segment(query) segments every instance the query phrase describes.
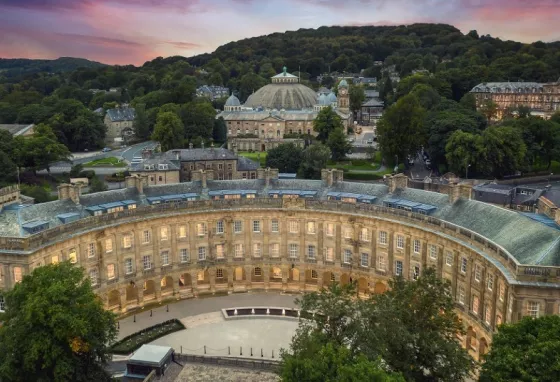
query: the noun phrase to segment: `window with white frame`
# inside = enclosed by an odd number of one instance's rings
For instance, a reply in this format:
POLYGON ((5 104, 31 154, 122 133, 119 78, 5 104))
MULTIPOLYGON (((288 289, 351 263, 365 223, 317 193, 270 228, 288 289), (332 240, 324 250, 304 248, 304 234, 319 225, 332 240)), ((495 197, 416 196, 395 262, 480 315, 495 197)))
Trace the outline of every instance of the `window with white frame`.
POLYGON ((280 244, 278 243, 274 243, 270 244, 270 256, 273 257, 279 257, 280 249, 280 244))
POLYGON ((306 227, 307 225, 307 233, 310 234, 315 234, 316 232, 316 223, 313 221, 308 221, 306 227))
POLYGON ((379 244, 387 244, 387 232, 385 231, 380 231, 379 234, 379 244))
POLYGON ((353 237, 353 229, 350 227, 344 227, 343 231, 344 233, 344 238, 347 239, 352 239, 353 237))
POLYGON ((482 270, 481 272, 481 267, 477 264, 475 264, 474 271, 474 277, 476 282, 480 282, 481 278, 482 270))
POLYGON ((447 251, 446 254, 446 265, 448 266, 452 266, 453 264, 453 253, 451 251, 447 251))
POLYGON ((253 243, 253 256, 256 257, 261 257, 262 255, 262 244, 260 243, 253 243))
POLYGON ((164 241, 167 240, 168 240, 168 227, 165 226, 160 228, 160 240, 164 241))
POLYGON ((377 256, 377 269, 381 271, 386 271, 386 261, 387 259, 385 255, 384 254, 380 254, 378 255, 377 256))
POLYGON ((125 274, 132 274, 133 272, 133 261, 131 258, 127 258, 126 260, 125 258, 124 264, 125 274))
POLYGON ((464 287, 460 286, 458 289, 458 302, 463 305, 465 304, 465 291, 464 287))
POLYGON ((315 259, 316 255, 316 247, 313 245, 308 245, 307 252, 308 258, 311 259, 315 259))
POLYGON ((107 279, 110 280, 114 279, 115 277, 115 265, 113 264, 108 264, 107 267, 107 279))
POLYGON ((238 243, 234 245, 234 256, 237 257, 242 257, 243 255, 243 245, 242 243, 238 243))
POLYGON ((290 243, 288 247, 289 247, 289 257, 292 258, 297 258, 298 256, 298 244, 292 243, 290 243))
POLYGON ((254 276, 259 277, 263 276, 262 275, 262 268, 258 267, 255 267, 254 270, 254 276))
POLYGON ((465 274, 467 271, 468 259, 464 257, 462 257, 461 260, 461 269, 460 267, 461 273, 465 274))
POLYGON ((216 258, 220 259, 224 258, 224 245, 222 244, 217 244, 215 248, 216 248, 216 258))
POLYGON ((161 252, 161 264, 162 266, 166 266, 170 264, 169 253, 169 251, 165 251, 161 252))
POLYGON ((235 220, 237 221, 234 221, 234 233, 240 233, 242 232, 243 222, 239 220, 235 220))
POLYGON ((223 271, 224 270, 220 268, 216 270, 216 278, 220 278, 220 279, 224 277, 223 271))
POLYGON ((503 302, 505 298, 505 288, 503 284, 499 284, 499 300, 503 302))
POLYGON ((367 253, 361 253, 361 266, 364 267, 368 267, 369 265, 369 254, 367 253))
POLYGON ((187 236, 187 226, 183 225, 179 226, 179 231, 178 229, 179 234, 179 238, 186 238, 187 236))
POLYGON ((343 263, 350 264, 352 260, 352 251, 349 249, 344 249, 343 254, 343 263))
POLYGON ((490 325, 491 321, 491 307, 488 305, 486 305, 485 310, 485 321, 487 325, 490 325))
POLYGON ((151 239, 151 231, 147 230, 144 230, 143 233, 143 244, 150 243, 151 239))
POLYGON ((400 276, 404 275, 403 274, 403 262, 399 260, 398 259, 395 263, 395 275, 400 276))
POLYGON ((203 261, 206 260, 206 247, 202 246, 198 247, 198 259, 199 261, 203 261))
POLYGON ((143 256, 143 266, 144 270, 150 270, 152 267, 152 260, 150 255, 147 255, 143 256))
POLYGON ((13 268, 14 282, 17 283, 18 283, 22 281, 22 276, 23 278, 22 272, 22 268, 20 267, 15 267, 13 268))
POLYGON ((403 249, 404 247, 404 236, 398 234, 396 242, 396 247, 399 249, 403 249))
POLYGON ((5 303, 4 296, 0 295, 0 312, 4 312, 5 310, 5 303))
POLYGON ((368 242, 371 240, 370 232, 369 229, 365 228, 361 228, 359 238, 361 241, 368 242))
POLYGON ((330 262, 334 262, 334 248, 332 247, 328 247, 326 248, 325 249, 325 261, 330 262))
POLYGON ((261 222, 258 220, 253 220, 253 232, 257 233, 261 232, 261 222))
POLYGON ((109 238, 105 240, 105 252, 108 253, 109 253, 113 251, 113 243, 112 239, 109 238))
POLYGON ((220 220, 216 222, 216 234, 223 234, 224 232, 224 221, 222 220, 220 220))
POLYGON ((532 301, 528 301, 527 308, 527 312, 530 317, 534 318, 538 318, 539 316, 540 306, 539 302, 532 301))
POLYGON ((487 289, 491 291, 493 290, 494 279, 494 275, 488 274, 487 277, 487 289))
POLYGON ((271 232, 276 233, 280 232, 279 231, 279 221, 277 219, 273 219, 271 222, 271 232))
POLYGON ((90 243, 89 242, 87 251, 88 257, 94 257, 95 255, 95 243, 90 243))
POLYGON ((180 261, 184 263, 189 261, 189 256, 188 249, 186 248, 181 248, 179 252, 180 256, 180 261))
POLYGON ((290 220, 289 223, 289 232, 292 233, 298 233, 299 231, 299 221, 295 220, 290 220))
POLYGON ((413 250, 415 254, 419 254, 421 249, 421 244, 420 240, 416 239, 414 239, 413 242, 413 250))
POLYGON ((437 258, 437 249, 438 249, 436 245, 430 245, 430 257, 432 260, 436 260, 437 258))
POLYGON ((207 227, 206 223, 197 223, 197 236, 202 237, 200 236, 205 236, 207 233, 207 227))
POLYGON ((476 314, 478 314, 479 310, 479 297, 477 296, 473 296, 472 303, 472 312, 476 314))
POLYGON ((326 234, 327 236, 331 236, 331 237, 335 235, 335 227, 334 223, 327 223, 325 228, 326 234))
POLYGON ((420 267, 417 265, 413 267, 412 271, 412 276, 413 280, 418 280, 418 279, 420 275, 420 267))
POLYGON ((68 254, 68 258, 70 262, 70 263, 75 264, 77 261, 77 253, 75 249, 71 249, 68 254))
POLYGON ((123 236, 123 248, 125 248, 127 249, 132 247, 132 235, 128 234, 127 234, 123 236))
POLYGON ((95 267, 94 269, 90 269, 89 273, 89 277, 92 285, 94 286, 98 284, 98 271, 95 267))

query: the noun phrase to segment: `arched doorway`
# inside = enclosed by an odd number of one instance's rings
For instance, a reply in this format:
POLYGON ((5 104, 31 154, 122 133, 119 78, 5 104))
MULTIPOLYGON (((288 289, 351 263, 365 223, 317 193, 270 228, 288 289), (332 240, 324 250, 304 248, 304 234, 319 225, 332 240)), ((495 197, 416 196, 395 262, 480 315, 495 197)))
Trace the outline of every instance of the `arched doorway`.
POLYGON ((209 273, 208 270, 200 270, 197 274, 197 285, 205 285, 210 283, 209 273))
POLYGON ((188 289, 188 290, 192 289, 192 284, 191 277, 189 273, 182 273, 179 279, 179 287, 182 289, 188 289))
POLYGON ((335 276, 333 272, 327 271, 323 273, 323 280, 322 278, 323 286, 326 287, 327 287, 331 285, 335 282, 335 276))
POLYGON ((241 267, 236 267, 234 270, 234 281, 244 281, 245 279, 245 270, 241 267))
POLYGON ((270 281, 273 282, 282 282, 282 272, 281 268, 277 267, 272 267, 270 271, 270 281))
POLYGON ((467 330, 466 339, 466 348, 467 350, 471 350, 475 352, 477 351, 477 334, 475 330, 474 330, 472 326, 469 326, 467 330))
POLYGON ((377 294, 383 294, 387 289, 386 285, 382 282, 379 281, 375 283, 374 289, 374 293, 377 294))
POLYGON ((128 302, 135 301, 135 303, 138 299, 138 293, 136 285, 135 286, 134 282, 131 282, 126 288, 126 301, 128 302))
POLYGON ((109 309, 113 308, 120 307, 120 292, 117 290, 111 290, 108 294, 108 305, 109 309))
POLYGON ((479 344, 479 360, 482 360, 483 356, 488 353, 489 347, 486 339, 484 337, 480 339, 479 344))
POLYGON ((362 297, 366 297, 368 296, 370 291, 369 288, 369 284, 366 278, 364 277, 360 277, 358 280, 357 286, 358 288, 358 294, 362 297))
POLYGON ((345 273, 340 276, 340 284, 342 285, 346 285, 350 283, 350 276, 347 274, 345 273))
POLYGON ((299 282, 300 278, 300 273, 298 269, 296 268, 291 268, 289 273, 289 277, 288 281, 291 282, 299 282))
POLYGON ((155 284, 153 280, 146 280, 144 283, 143 289, 144 291, 143 296, 144 294, 144 298, 149 297, 154 297, 155 295, 155 284))
POLYGON ((166 276, 162 278, 160 282, 162 292, 166 292, 173 291, 173 278, 170 276, 166 276))

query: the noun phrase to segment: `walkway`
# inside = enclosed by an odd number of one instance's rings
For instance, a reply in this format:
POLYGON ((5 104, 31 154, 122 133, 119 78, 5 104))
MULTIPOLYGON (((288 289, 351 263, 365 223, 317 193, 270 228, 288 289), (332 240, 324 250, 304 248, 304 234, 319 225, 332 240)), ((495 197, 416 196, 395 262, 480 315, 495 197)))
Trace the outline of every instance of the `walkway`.
POLYGON ((232 294, 227 296, 196 298, 184 300, 168 305, 169 312, 166 311, 167 307, 166 305, 151 309, 139 310, 136 315, 127 317, 119 321, 120 328, 117 339, 120 339, 143 329, 171 319, 180 319, 191 316, 218 311, 225 308, 249 306, 295 307, 294 299, 298 296, 290 295, 283 295, 273 292, 268 293, 254 293, 232 294))

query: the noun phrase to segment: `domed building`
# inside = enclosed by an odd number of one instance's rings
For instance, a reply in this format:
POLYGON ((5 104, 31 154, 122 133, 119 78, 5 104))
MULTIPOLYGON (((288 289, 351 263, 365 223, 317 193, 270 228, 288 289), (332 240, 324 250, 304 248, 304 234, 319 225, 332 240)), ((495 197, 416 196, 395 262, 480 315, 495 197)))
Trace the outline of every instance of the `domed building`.
POLYGON ((305 136, 315 136, 313 129, 313 122, 319 112, 330 105, 341 118, 345 127, 352 124, 352 115, 349 109, 348 84, 344 81, 339 84, 339 98, 329 90, 317 93, 312 89, 300 83, 299 77, 287 72, 288 68, 284 67, 282 72, 272 77, 270 84, 264 86, 249 96, 243 106, 237 97, 233 95, 228 98, 223 111, 217 117, 223 117, 226 122, 228 139, 228 148, 232 150, 245 150, 264 151, 276 147, 280 144, 290 142, 300 146, 304 145, 305 136))

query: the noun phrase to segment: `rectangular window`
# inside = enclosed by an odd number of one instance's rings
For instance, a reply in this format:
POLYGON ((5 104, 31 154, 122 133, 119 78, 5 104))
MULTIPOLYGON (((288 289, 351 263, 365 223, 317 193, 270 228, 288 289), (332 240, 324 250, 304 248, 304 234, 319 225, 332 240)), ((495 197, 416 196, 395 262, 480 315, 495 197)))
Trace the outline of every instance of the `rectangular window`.
POLYGON ((468 262, 467 258, 463 257, 461 259, 461 273, 465 274, 467 272, 467 268, 468 262))
POLYGON ((5 301, 3 296, 0 296, 0 312, 4 312, 5 310, 5 301))
POLYGON ((162 266, 166 266, 170 264, 169 257, 169 251, 163 251, 161 254, 161 264, 162 266))
POLYGON ((362 228, 360 231, 360 235, 359 239, 362 241, 367 242, 369 242, 371 238, 370 235, 370 231, 366 228, 362 228))
POLYGON ((289 257, 293 259, 298 257, 298 244, 290 243, 289 246, 289 257))
POLYGON ((420 267, 418 266, 414 266, 413 268, 413 272, 412 276, 413 280, 418 280, 418 279, 420 275, 420 267))
POLYGON ((258 220, 254 220, 253 223, 253 231, 254 233, 258 233, 261 232, 261 227, 260 223, 262 223, 258 220))
POLYGON ((241 233, 242 231, 242 221, 236 220, 238 221, 234 221, 234 233, 241 233))
POLYGON ((98 283, 98 270, 96 269, 92 269, 89 271, 89 275, 91 283, 92 286, 96 286, 98 283))
POLYGON ((492 275, 488 275, 487 278, 487 286, 488 290, 492 291, 493 290, 494 276, 492 275))
POLYGON ((271 222, 271 232, 276 233, 280 232, 279 231, 279 221, 275 219, 274 218, 271 222))
POLYGON ((105 242, 105 249, 106 253, 109 253, 113 251, 113 243, 112 239, 106 239, 105 242))
POLYGON ((414 241, 413 239, 413 250, 415 254, 419 254, 421 249, 421 244, 420 240, 415 239, 414 241))
POLYGON ((538 318, 539 316, 540 305, 538 302, 530 301, 528 303, 528 315, 533 318, 538 318))
POLYGON ((270 256, 273 257, 279 257, 280 248, 280 244, 278 243, 272 243, 274 244, 270 244, 270 256))
POLYGON ((386 269, 386 257, 383 255, 378 255, 377 258, 377 269, 381 271, 385 271, 386 269))
POLYGON ((221 259, 225 258, 224 257, 224 245, 222 244, 217 244, 216 247, 216 258, 221 259))
POLYGON ((395 263, 395 275, 400 276, 404 275, 403 274, 403 262, 399 260, 398 259, 395 263))
POLYGON ((127 258, 124 263, 125 267, 125 274, 131 274, 133 271, 133 261, 131 258, 127 258))
POLYGON ((168 227, 161 227, 160 230, 160 239, 163 241, 168 240, 168 227))
POLYGON ((151 238, 151 232, 149 230, 145 230, 143 233, 143 243, 145 244, 150 242, 151 238))
POLYGON ((327 247, 325 250, 325 261, 330 262, 334 262, 334 248, 332 247, 327 247))
POLYGON ((70 263, 75 264, 77 261, 77 253, 75 249, 71 249, 68 255, 68 260, 69 258, 70 263))
POLYGON ((490 325, 491 321, 491 310, 490 306, 487 305, 485 308, 485 321, 487 325, 490 325))
POLYGON ((503 302, 505 298, 505 288, 503 284, 499 284, 499 300, 503 302))
POLYGON ((198 260, 200 261, 204 261, 206 258, 206 247, 201 247, 203 246, 199 247, 198 248, 198 260))
POLYGON ((451 251, 447 251, 446 254, 446 265, 448 266, 452 266, 453 264, 453 253, 451 251))
POLYGON ((59 262, 59 257, 58 255, 55 255, 51 256, 51 263, 54 264, 58 264, 59 262))
POLYGON ((127 249, 132 247, 132 235, 128 234, 123 236, 123 248, 125 248, 127 249))
POLYGON ((216 222, 216 234, 223 234, 224 232, 224 222, 221 220, 216 222))
POLYGON ((329 236, 334 236, 335 232, 335 227, 334 223, 327 223, 326 226, 326 235, 329 236))
POLYGON ((179 227, 179 238, 186 238, 187 236, 187 227, 183 225, 179 227))
POLYGON ((311 277, 312 279, 316 279, 318 278, 318 274, 316 270, 312 270, 311 273, 311 277))
POLYGON ((205 236, 207 233, 207 228, 206 223, 197 223, 197 236, 202 237, 200 236, 205 236))
POLYGON ((152 264, 151 257, 150 255, 146 255, 144 256, 143 257, 143 266, 144 270, 148 270, 152 268, 152 264))
POLYGON ((313 245, 308 245, 308 258, 313 259, 315 259, 316 255, 316 247, 313 245))
POLYGON ((436 245, 430 245, 430 257, 432 260, 436 260, 437 258, 437 249, 438 249, 436 245))
POLYGON ((398 249, 403 249, 404 247, 404 236, 398 235, 396 245, 398 249))
POLYGON ((344 227, 344 238, 347 239, 352 239, 353 237, 353 232, 352 228, 346 227, 344 227))
POLYGON ((474 273, 474 277, 476 282, 480 282, 481 278, 481 272, 482 274, 481 268, 477 263, 475 266, 474 273))
POLYGON ((180 249, 180 261, 184 263, 189 261, 189 257, 188 250, 189 249, 184 248, 180 249))
POLYGON ((219 279, 223 278, 223 269, 220 268, 216 270, 216 278, 220 278, 219 279))
POLYGON ((87 253, 88 257, 90 257, 90 258, 95 256, 95 243, 90 243, 88 244, 87 253))
POLYGON ((289 223, 289 232, 292 233, 298 233, 299 231, 299 221, 295 220, 290 220, 289 223))
POLYGON ((369 265, 369 254, 367 253, 362 253, 361 256, 361 266, 364 267, 368 267, 369 265))
POLYGON ((234 249, 234 256, 237 257, 242 257, 243 255, 243 244, 237 243, 239 244, 235 244, 234 249))
POLYGON ((115 266, 114 264, 111 264, 107 265, 107 279, 109 279, 110 280, 115 278, 115 266))
POLYGON ((465 301, 465 289, 463 287, 459 287, 458 290, 458 302, 462 305, 464 305, 465 301))
POLYGON ((379 244, 387 244, 387 232, 383 231, 380 231, 379 234, 379 244))
POLYGON ((261 257, 262 255, 262 247, 261 243, 254 243, 253 246, 253 256, 256 257, 261 257))
POLYGON ((343 253, 343 262, 347 264, 350 264, 352 260, 352 251, 349 249, 345 249, 343 253))
POLYGON ((13 268, 14 282, 17 283, 18 283, 22 281, 22 268, 20 267, 15 267, 13 268))
POLYGON ((472 303, 472 311, 473 313, 478 314, 479 308, 479 300, 478 296, 473 296, 472 303))
POLYGON ((255 269, 254 267, 254 276, 259 277, 263 276, 262 275, 262 269, 260 267, 256 267, 255 269))
POLYGON ((307 233, 310 234, 315 234, 316 232, 316 223, 312 221, 311 222, 307 222, 307 233))

